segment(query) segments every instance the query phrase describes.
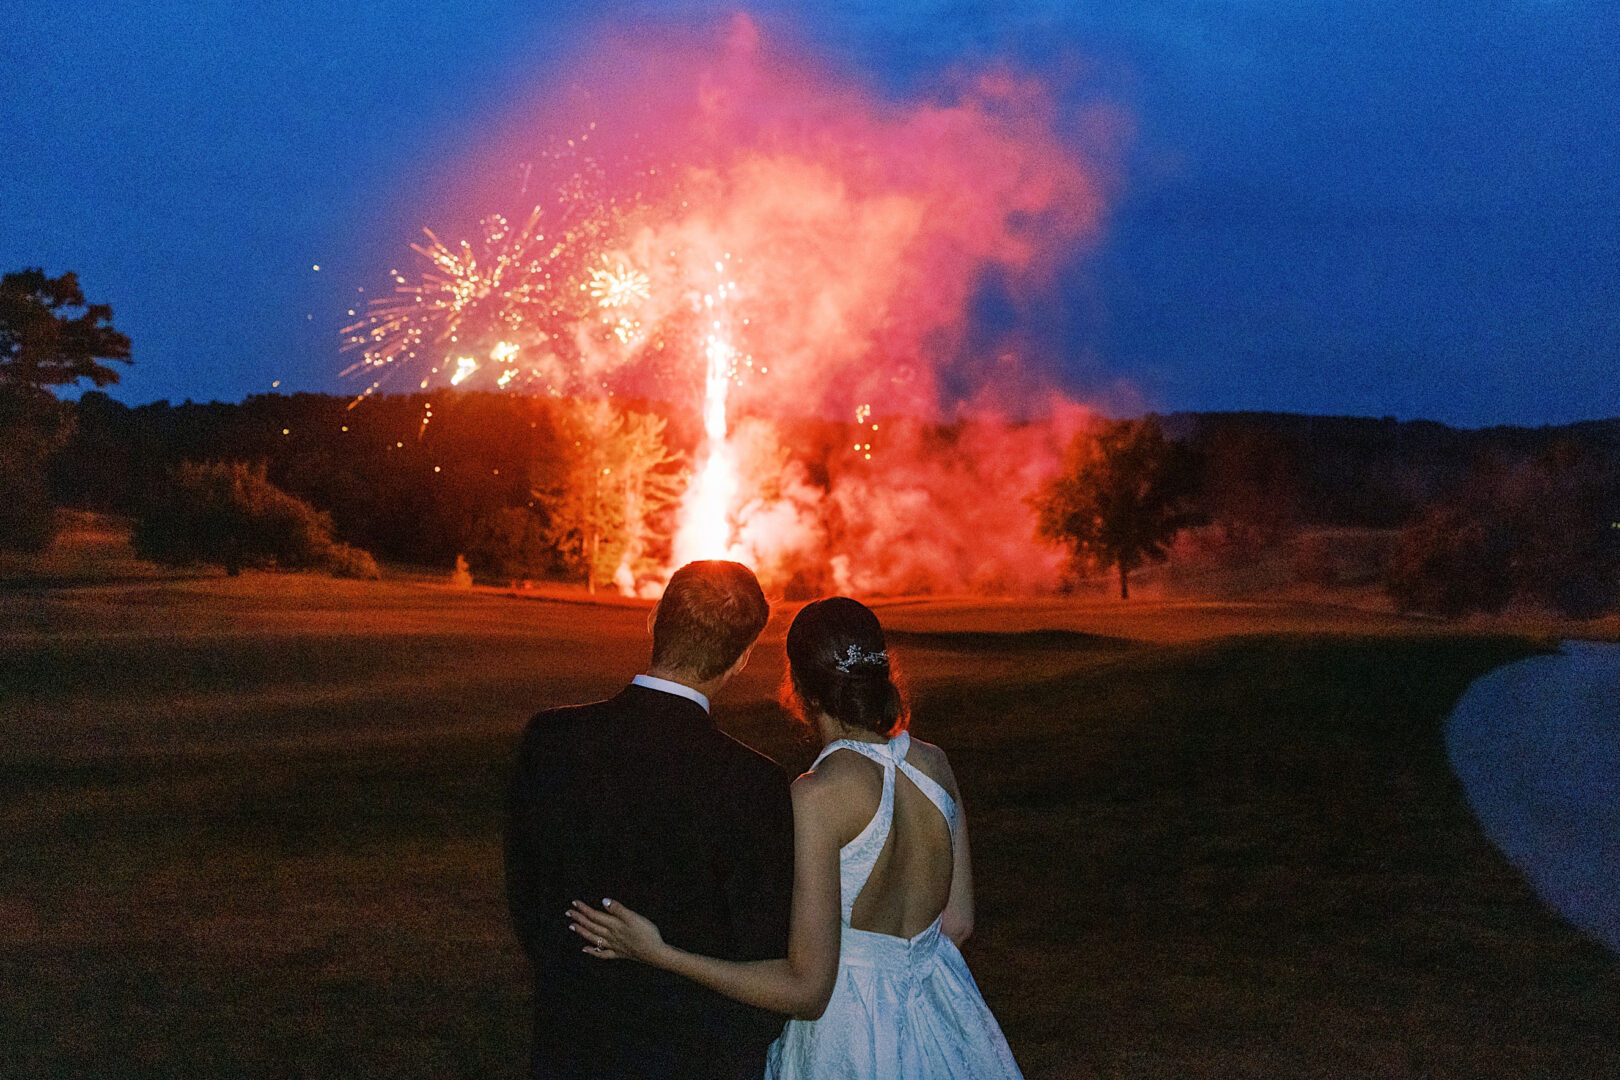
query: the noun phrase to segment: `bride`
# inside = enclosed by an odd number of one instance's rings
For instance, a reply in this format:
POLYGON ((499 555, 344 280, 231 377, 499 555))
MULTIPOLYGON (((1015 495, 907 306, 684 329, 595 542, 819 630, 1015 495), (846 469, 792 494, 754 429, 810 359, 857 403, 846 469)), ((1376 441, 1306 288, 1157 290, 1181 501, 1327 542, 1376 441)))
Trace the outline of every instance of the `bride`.
POLYGON ((967 831, 951 766, 939 747, 908 737, 904 699, 893 682, 881 627, 872 611, 853 599, 837 597, 808 604, 795 618, 786 637, 792 700, 802 718, 816 729, 824 746, 811 769, 794 782, 795 873, 788 957, 742 963, 693 954, 667 945, 652 922, 608 898, 597 908, 575 901, 567 916, 592 957, 635 960, 674 972, 738 1000, 794 1016, 769 1051, 766 1078, 832 1080, 883 1078, 1021 1078, 1009 1048, 957 948, 973 929, 973 900, 967 831))

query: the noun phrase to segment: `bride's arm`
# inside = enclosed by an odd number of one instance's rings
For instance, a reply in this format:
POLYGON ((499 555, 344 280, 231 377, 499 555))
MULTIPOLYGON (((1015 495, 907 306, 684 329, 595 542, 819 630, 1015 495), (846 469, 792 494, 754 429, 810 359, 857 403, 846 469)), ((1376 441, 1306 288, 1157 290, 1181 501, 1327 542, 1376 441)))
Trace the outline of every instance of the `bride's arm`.
POLYGON ((795 862, 788 957, 761 961, 727 961, 688 952, 666 944, 653 923, 618 903, 605 899, 600 910, 576 902, 568 913, 574 931, 591 942, 583 951, 603 959, 632 958, 676 973, 744 1003, 805 1019, 817 1019, 826 1007, 836 981, 840 941, 839 842, 834 830, 841 810, 825 779, 810 772, 793 783, 795 862))
POLYGON ((941 753, 940 758, 943 785, 956 803, 958 820, 953 836, 953 873, 948 901, 941 917, 941 931, 958 946, 972 934, 974 923, 974 905, 972 871, 966 814, 955 778, 945 757, 941 753))
POLYGON ((953 872, 949 898, 941 918, 941 931, 959 946, 972 934, 974 923, 974 904, 971 865, 966 818, 958 803, 958 826, 953 839, 953 872))

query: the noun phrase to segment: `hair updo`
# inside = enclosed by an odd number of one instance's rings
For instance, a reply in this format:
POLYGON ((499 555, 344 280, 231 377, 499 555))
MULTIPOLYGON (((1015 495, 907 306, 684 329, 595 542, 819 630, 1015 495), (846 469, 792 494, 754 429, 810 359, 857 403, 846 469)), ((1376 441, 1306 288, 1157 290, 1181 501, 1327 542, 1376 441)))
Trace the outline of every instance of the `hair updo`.
POLYGON ((889 738, 905 728, 907 717, 906 703, 894 679, 881 625, 872 610, 848 597, 834 597, 807 604, 795 617, 787 634, 786 649, 789 665, 783 703, 812 725, 817 713, 824 713, 846 726, 889 738))

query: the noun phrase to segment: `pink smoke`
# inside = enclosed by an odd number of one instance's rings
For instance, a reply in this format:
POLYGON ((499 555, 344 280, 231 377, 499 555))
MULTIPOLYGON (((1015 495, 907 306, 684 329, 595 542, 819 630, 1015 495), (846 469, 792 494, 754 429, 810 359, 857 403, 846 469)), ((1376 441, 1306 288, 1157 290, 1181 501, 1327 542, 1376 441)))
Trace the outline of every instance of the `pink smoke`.
MULTIPOLYGON (((1033 376, 1014 351, 991 364, 963 355, 970 302, 983 274, 994 272, 1016 299, 1045 297, 1059 264, 1100 237, 1110 169, 1065 141, 1066 122, 1104 130, 1113 122, 1106 111, 1067 120, 1047 87, 1006 70, 963 79, 941 100, 913 105, 890 102, 763 38, 753 21, 738 15, 720 45, 696 38, 616 41, 583 66, 582 98, 598 116, 596 153, 605 159, 632 152, 657 164, 660 189, 614 256, 648 270, 652 297, 640 315, 646 326, 672 326, 718 296, 740 347, 751 360, 729 397, 743 475, 743 498, 734 515, 738 547, 768 581, 811 580, 821 587, 864 593, 974 588, 1031 590, 1055 580, 1058 556, 1036 545, 1024 497, 1057 468, 1064 445, 1091 413, 1033 376), (791 445, 791 420, 830 417, 850 425, 842 450, 791 445), (944 400, 943 385, 974 384, 969 404, 944 400), (931 425, 959 421, 949 440, 931 425)), ((595 344, 587 348, 587 376, 623 392, 665 398, 694 410, 702 385, 698 356, 648 347, 638 354, 595 344)))

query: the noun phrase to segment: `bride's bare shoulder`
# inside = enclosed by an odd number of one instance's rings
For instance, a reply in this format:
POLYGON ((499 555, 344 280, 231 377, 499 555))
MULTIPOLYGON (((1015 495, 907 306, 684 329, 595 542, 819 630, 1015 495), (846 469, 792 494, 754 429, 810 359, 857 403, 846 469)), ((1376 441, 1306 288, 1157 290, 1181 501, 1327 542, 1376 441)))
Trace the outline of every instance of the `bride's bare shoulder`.
POLYGON ((792 791, 796 814, 805 814, 819 822, 844 842, 859 832, 875 811, 880 801, 882 786, 882 769, 873 762, 854 751, 831 753, 793 782, 792 791))
POLYGON ((840 749, 828 754, 794 781, 795 788, 804 785, 808 791, 836 790, 869 786, 875 777, 880 788, 882 771, 880 766, 855 751, 840 749))

